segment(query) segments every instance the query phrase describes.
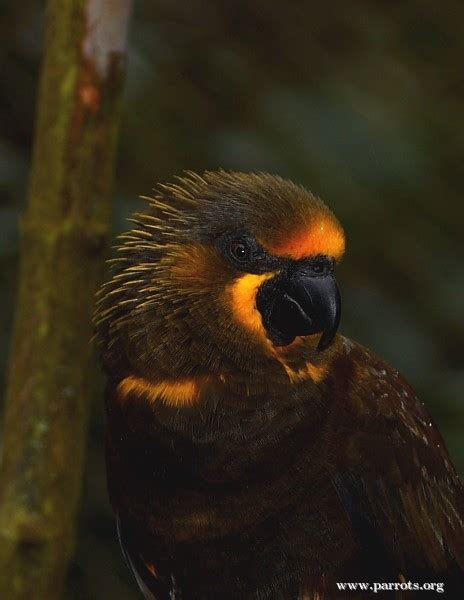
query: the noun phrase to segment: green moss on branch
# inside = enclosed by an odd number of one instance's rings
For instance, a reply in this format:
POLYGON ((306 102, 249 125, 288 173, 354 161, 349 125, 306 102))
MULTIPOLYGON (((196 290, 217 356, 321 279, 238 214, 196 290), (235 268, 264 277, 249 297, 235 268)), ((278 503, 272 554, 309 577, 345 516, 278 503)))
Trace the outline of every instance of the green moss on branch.
POLYGON ((48 4, 44 62, 42 68, 35 144, 28 205, 22 225, 22 247, 18 297, 7 389, 3 450, 0 474, 0 599, 5 600, 52 600, 61 596, 67 565, 72 553, 74 520, 79 500, 87 425, 88 402, 91 393, 94 359, 91 348, 91 320, 94 292, 100 280, 111 212, 111 187, 124 66, 124 38, 130 9, 130 0, 108 3, 101 0, 50 0, 48 4), (92 26, 90 18, 97 10, 106 17, 105 32, 92 26), (107 35, 112 25, 117 38, 107 35))

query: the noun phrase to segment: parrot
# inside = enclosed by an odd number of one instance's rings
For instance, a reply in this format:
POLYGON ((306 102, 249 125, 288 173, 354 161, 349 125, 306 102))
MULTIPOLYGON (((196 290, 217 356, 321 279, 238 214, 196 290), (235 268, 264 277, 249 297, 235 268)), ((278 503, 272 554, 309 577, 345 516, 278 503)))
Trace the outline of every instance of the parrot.
POLYGON ((275 175, 217 170, 199 174, 189 171, 154 189, 143 212, 134 213, 129 231, 119 236, 108 280, 98 292, 94 321, 96 342, 106 376, 105 407, 107 486, 122 551, 144 598, 152 600, 313 600, 380 597, 415 598, 430 590, 453 599, 464 598, 464 489, 441 436, 426 408, 400 373, 362 345, 338 333, 342 301, 334 273, 345 252, 345 232, 334 214, 320 199, 301 186, 275 175))

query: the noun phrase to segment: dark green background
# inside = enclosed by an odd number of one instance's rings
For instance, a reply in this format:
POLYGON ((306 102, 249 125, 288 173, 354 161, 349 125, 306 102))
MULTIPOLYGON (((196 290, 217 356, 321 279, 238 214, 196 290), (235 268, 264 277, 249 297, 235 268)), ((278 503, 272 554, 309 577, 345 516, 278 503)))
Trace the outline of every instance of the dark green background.
MULTIPOLYGON (((140 0, 135 2, 121 138, 116 176, 114 231, 125 228, 125 216, 144 205, 136 197, 150 192, 153 185, 187 169, 221 168, 271 171, 303 183, 332 207, 344 224, 348 239, 348 253, 338 273, 344 300, 342 331, 370 347, 400 369, 415 387, 441 427, 457 467, 464 472, 463 352, 464 348, 463 180, 464 120, 464 4, 457 0, 294 2, 285 3, 272 0, 220 1, 140 0)), ((24 206, 30 162, 35 100, 43 29, 44 2, 0 0, 0 12, 0 312, 4 323, 0 332, 1 383, 3 387, 15 293, 18 246, 18 220, 24 206)), ((139 597, 120 558, 106 496, 102 450, 101 397, 95 397, 76 560, 71 570, 67 599, 135 599, 139 597)))

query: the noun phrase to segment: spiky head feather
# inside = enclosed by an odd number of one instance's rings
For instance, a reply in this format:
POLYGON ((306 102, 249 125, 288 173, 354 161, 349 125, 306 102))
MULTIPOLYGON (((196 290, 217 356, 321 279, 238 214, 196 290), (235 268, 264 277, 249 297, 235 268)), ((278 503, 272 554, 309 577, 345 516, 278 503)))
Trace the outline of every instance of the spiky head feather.
POLYGON ((158 186, 153 197, 147 197, 148 211, 134 215, 132 230, 120 236, 116 256, 112 261, 112 277, 100 290, 95 319, 96 336, 106 368, 112 376, 123 377, 133 373, 149 378, 215 374, 285 371, 270 342, 264 337, 256 311, 254 294, 260 278, 271 274, 254 275, 257 280, 236 271, 218 251, 215 242, 224 232, 240 230, 250 232, 267 251, 278 256, 301 258, 307 254, 329 254, 338 260, 344 251, 343 230, 326 205, 303 188, 281 178, 264 173, 250 174, 217 171, 199 175, 189 172, 174 183, 158 186))

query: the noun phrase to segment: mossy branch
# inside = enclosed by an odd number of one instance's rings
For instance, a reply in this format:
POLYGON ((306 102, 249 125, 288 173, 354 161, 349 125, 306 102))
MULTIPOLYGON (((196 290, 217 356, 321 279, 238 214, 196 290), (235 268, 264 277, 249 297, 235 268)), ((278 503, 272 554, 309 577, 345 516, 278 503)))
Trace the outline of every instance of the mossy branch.
POLYGON ((132 0, 49 0, 44 54, 38 104, 37 127, 28 204, 22 227, 22 243, 19 291, 7 385, 3 450, 0 474, 0 599, 5 600, 53 600, 61 596, 68 562, 72 553, 74 521, 79 499, 94 359, 91 346, 91 320, 94 292, 101 278, 104 253, 110 225, 112 178, 125 59, 126 35, 132 0))

